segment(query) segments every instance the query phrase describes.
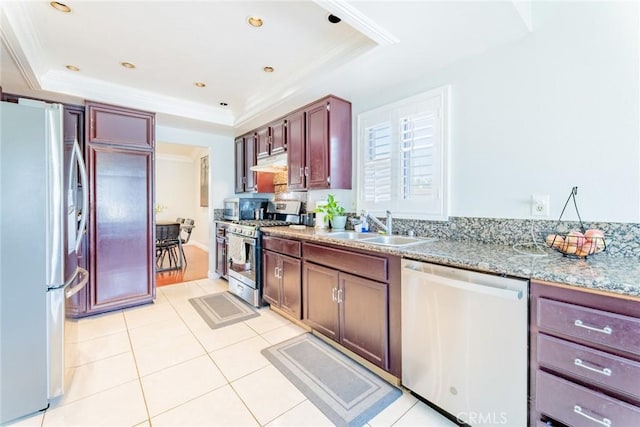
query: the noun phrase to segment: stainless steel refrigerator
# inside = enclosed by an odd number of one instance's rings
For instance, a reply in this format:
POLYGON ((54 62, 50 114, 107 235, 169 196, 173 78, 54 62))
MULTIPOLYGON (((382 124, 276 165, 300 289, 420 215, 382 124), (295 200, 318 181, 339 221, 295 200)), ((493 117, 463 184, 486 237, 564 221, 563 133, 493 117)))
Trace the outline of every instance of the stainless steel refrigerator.
POLYGON ((63 142, 63 105, 21 99, 19 104, 0 102, 0 363, 0 425, 10 421, 46 408, 50 400, 64 393, 65 355, 65 300, 86 285, 88 276, 87 271, 79 267, 76 253, 86 224, 87 204, 86 170, 77 141, 63 142))

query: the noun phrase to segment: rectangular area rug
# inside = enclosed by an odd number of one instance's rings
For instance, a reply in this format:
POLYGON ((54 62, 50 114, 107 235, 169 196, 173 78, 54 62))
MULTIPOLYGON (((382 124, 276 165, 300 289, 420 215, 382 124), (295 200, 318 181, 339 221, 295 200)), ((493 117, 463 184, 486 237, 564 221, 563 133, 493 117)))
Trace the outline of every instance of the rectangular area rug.
POLYGON ((234 295, 227 291, 189 299, 189 301, 207 324, 213 329, 219 328, 255 317, 259 316, 259 313, 251 306, 234 295))
POLYGON ((279 370, 318 408, 337 426, 353 427, 365 424, 400 396, 402 392, 370 371, 310 333, 307 333, 262 350, 262 354, 279 370))

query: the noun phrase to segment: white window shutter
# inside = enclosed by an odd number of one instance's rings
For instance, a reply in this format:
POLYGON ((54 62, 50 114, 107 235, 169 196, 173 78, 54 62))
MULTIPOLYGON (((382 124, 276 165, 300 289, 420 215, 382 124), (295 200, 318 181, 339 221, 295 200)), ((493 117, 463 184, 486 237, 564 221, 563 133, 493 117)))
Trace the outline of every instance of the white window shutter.
POLYGON ((448 88, 440 88, 360 115, 358 119, 359 135, 358 147, 360 156, 358 167, 359 182, 358 195, 358 207, 378 214, 390 209, 396 216, 405 214, 414 218, 439 219, 446 219, 447 177, 446 163, 448 110, 448 88))

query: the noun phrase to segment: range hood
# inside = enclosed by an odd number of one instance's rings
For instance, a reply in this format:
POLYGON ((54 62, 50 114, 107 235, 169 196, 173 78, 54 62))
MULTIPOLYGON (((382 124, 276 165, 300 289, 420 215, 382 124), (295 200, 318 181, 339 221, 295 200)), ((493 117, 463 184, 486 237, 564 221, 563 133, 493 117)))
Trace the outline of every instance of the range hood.
POLYGON ((271 156, 262 159, 258 159, 256 165, 251 167, 250 170, 257 172, 262 172, 277 173, 282 172, 287 170, 287 154, 285 153, 275 155, 271 156))

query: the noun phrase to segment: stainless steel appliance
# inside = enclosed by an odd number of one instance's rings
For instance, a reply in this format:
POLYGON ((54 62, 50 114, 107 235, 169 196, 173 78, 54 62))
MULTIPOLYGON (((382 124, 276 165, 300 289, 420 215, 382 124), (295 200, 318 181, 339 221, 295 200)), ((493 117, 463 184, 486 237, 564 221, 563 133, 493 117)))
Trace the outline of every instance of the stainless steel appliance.
POLYGON ((257 220, 239 220, 230 225, 227 231, 228 245, 228 270, 229 290, 249 303, 256 307, 263 306, 262 295, 263 286, 262 282, 261 229, 272 226, 280 226, 292 224, 299 224, 301 202, 285 201, 283 202, 269 202, 266 215, 267 219, 257 220))
POLYGON ((401 304, 402 342, 402 381, 404 386, 454 416, 458 421, 471 425, 496 425, 527 426, 527 413, 528 281, 496 276, 408 260, 402 260, 401 304))
POLYGON ((268 199, 262 198, 234 197, 236 198, 225 198, 223 202, 223 217, 225 220, 234 221, 247 220, 254 219, 256 209, 265 209, 268 203, 268 199))
POLYGON ((86 270, 79 268, 76 252, 80 244, 88 210, 86 194, 78 201, 78 177, 82 180, 82 188, 87 190, 86 171, 77 141, 67 144, 63 143, 63 105, 21 100, 19 104, 1 102, 0 107, 1 130, 0 145, 0 201, 2 208, 0 223, 0 242, 0 424, 46 408, 50 400, 64 393, 65 300, 83 288, 89 278, 86 270))

